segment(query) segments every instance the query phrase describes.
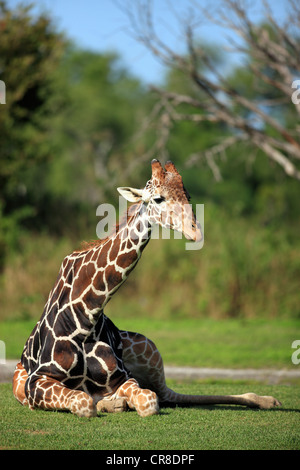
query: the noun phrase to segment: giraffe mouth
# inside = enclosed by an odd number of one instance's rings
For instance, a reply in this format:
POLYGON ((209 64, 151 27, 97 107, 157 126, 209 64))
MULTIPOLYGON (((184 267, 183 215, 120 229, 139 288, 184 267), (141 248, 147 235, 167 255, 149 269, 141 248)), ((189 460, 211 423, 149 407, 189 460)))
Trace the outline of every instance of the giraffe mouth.
POLYGON ((189 228, 183 230, 183 233, 186 239, 189 240, 196 242, 201 242, 203 237, 200 226, 197 222, 197 224, 191 224, 193 225, 189 228))

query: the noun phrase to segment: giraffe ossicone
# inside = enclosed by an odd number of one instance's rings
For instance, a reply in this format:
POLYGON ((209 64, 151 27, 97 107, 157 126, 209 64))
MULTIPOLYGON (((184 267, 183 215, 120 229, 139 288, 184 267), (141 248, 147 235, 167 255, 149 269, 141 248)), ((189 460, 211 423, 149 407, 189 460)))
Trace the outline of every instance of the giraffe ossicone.
POLYGON ((274 397, 262 397, 252 394, 221 396, 182 395, 171 390, 166 385, 162 358, 154 343, 143 335, 118 329, 104 313, 104 307, 135 267, 151 237, 152 228, 155 224, 182 232, 187 239, 198 241, 202 238, 201 230, 189 201, 190 197, 174 164, 168 161, 164 167, 156 160, 151 160, 152 176, 143 189, 119 188, 119 192, 132 203, 125 218, 119 224, 115 233, 103 239, 86 245, 82 250, 73 252, 63 260, 56 283, 50 293, 42 315, 25 344, 21 359, 16 368, 13 380, 13 392, 18 401, 31 409, 39 408, 47 410, 68 410, 81 417, 94 417, 100 411, 120 411, 128 407, 137 411, 140 416, 149 416, 159 412, 159 403, 200 404, 226 403, 265 408, 280 405, 274 397))

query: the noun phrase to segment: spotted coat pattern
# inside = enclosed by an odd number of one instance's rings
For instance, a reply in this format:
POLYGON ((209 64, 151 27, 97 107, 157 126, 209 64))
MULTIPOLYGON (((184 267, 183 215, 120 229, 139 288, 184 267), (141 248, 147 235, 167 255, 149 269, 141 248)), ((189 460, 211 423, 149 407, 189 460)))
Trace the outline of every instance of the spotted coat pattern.
POLYGON ((158 401, 198 403, 201 396, 191 397, 175 393, 166 386, 162 359, 154 343, 141 334, 119 330, 103 312, 105 306, 136 265, 151 236, 151 229, 154 223, 182 231, 188 237, 197 240, 200 234, 196 219, 188 202, 189 196, 183 185, 181 177, 172 163, 168 162, 164 169, 157 160, 152 160, 152 177, 142 191, 129 188, 119 188, 134 204, 114 235, 73 253, 64 259, 55 285, 50 293, 40 320, 36 325, 25 345, 21 359, 16 368, 13 381, 13 393, 20 403, 31 408, 68 410, 80 416, 91 417, 96 415, 98 411, 118 411, 127 407, 137 410, 141 417, 158 413, 158 401), (182 213, 186 216, 182 224, 182 213))
MULTIPOLYGON (((25 345, 21 359, 16 369, 14 383, 14 391, 18 400, 31 408, 58 409, 68 409, 81 416, 95 416, 98 402, 107 399, 125 398, 128 406, 136 409, 142 416, 155 413, 158 409, 157 396, 153 391, 141 389, 131 370, 142 364, 149 364, 151 369, 157 369, 158 362, 162 369, 161 358, 155 365, 148 352, 155 347, 143 336, 120 331, 103 312, 104 307, 135 266, 150 238, 152 224, 156 222, 162 224, 161 209, 155 214, 155 205, 150 202, 151 195, 161 193, 164 200, 168 197, 167 190, 166 172, 155 159, 152 163, 152 177, 146 185, 144 193, 148 198, 147 202, 142 198, 131 208, 124 223, 119 226, 116 234, 81 251, 75 252, 64 259, 55 285, 50 293, 42 316, 25 345), (140 357, 140 365, 134 364, 133 358, 140 357), (139 351, 142 344, 143 352, 139 351)), ((181 192, 187 202, 186 194, 179 175, 175 168, 168 178, 169 182, 170 195, 181 192)))

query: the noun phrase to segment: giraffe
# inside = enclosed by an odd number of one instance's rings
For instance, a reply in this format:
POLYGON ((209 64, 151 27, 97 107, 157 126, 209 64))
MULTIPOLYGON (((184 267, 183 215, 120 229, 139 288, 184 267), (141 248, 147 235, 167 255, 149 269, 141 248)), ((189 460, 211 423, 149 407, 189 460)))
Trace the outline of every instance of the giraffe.
POLYGON ((80 250, 72 253, 63 260, 56 283, 50 293, 42 315, 25 344, 21 359, 16 367, 13 380, 13 393, 18 401, 31 409, 39 408, 47 410, 67 410, 81 417, 93 417, 102 412, 116 412, 134 408, 141 417, 157 414, 161 404, 199 405, 204 404, 236 404, 250 407, 269 408, 280 405, 279 401, 272 397, 246 393, 242 395, 212 396, 178 394, 166 386, 162 356, 153 342, 141 334, 118 329, 104 313, 104 307, 135 267, 151 237, 152 227, 156 224, 182 232, 188 240, 200 241, 202 237, 201 229, 189 202, 190 197, 174 164, 168 160, 164 167, 155 159, 151 161, 152 176, 143 189, 124 187, 118 188, 119 193, 131 203, 125 219, 121 221, 112 235, 85 246, 80 250))

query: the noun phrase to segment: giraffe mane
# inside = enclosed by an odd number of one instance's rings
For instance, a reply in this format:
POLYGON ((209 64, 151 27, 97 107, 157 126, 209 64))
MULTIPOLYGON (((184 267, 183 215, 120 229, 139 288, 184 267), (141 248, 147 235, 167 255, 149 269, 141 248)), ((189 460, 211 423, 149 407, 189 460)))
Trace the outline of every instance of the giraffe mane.
POLYGON ((114 227, 110 235, 104 238, 100 239, 96 239, 88 241, 82 241, 81 244, 80 249, 75 252, 78 253, 87 251, 96 247, 100 247, 102 245, 114 235, 118 233, 138 212, 143 202, 135 203, 129 206, 129 207, 122 215, 118 223, 114 227))

